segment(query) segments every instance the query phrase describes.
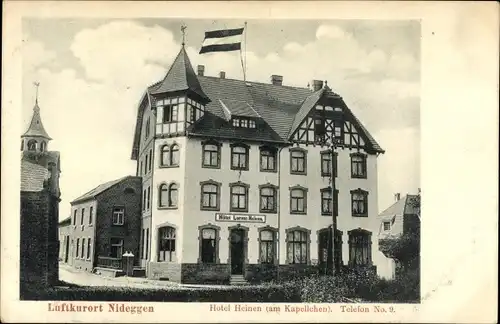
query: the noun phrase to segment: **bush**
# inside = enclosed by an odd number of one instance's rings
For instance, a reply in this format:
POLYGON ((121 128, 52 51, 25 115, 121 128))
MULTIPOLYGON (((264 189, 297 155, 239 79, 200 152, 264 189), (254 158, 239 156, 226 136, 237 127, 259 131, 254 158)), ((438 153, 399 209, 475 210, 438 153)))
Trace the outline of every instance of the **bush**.
POLYGON ((21 300, 62 300, 66 301, 73 300, 100 301, 138 301, 161 302, 286 302, 300 302, 300 296, 297 290, 284 289, 285 287, 278 286, 260 287, 248 286, 246 287, 237 287, 201 289, 143 289, 124 287, 67 287, 65 288, 57 287, 40 290, 41 289, 26 289, 21 294, 21 300))

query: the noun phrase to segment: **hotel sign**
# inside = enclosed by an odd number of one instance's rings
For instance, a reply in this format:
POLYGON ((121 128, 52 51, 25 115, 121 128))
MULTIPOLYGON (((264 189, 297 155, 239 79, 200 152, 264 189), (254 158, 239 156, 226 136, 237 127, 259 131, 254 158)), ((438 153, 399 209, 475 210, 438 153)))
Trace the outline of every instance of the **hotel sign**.
POLYGON ((257 223, 265 223, 266 221, 266 216, 264 215, 254 215, 238 214, 220 213, 216 213, 215 216, 215 221, 228 222, 236 222, 257 223))

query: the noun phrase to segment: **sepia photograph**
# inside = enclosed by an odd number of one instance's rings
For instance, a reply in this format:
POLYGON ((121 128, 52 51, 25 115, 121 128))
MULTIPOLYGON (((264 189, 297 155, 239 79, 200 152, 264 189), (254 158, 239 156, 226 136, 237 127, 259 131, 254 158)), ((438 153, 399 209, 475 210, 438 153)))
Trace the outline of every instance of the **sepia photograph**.
POLYGON ((215 323, 302 322, 389 323, 494 323, 497 314, 498 240, 498 12, 487 2, 319 1, 230 1, 226 2, 126 1, 8 1, 3 2, 2 61, 2 186, 0 322, 11 323, 51 322, 56 323, 215 323))
POLYGON ((21 136, 21 299, 267 302, 419 302, 420 215, 419 146, 420 22, 416 21, 333 20, 315 21, 132 19, 28 19, 23 20, 23 118, 27 128, 21 136))

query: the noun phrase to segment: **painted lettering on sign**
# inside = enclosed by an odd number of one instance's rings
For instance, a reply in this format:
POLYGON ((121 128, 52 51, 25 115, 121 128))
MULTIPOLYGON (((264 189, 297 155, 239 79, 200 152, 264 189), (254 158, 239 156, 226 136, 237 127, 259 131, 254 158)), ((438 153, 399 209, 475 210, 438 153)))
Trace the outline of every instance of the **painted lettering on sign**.
POLYGON ((252 215, 238 214, 234 214, 216 213, 215 216, 215 220, 218 221, 239 222, 261 223, 265 223, 266 219, 266 215, 252 215))

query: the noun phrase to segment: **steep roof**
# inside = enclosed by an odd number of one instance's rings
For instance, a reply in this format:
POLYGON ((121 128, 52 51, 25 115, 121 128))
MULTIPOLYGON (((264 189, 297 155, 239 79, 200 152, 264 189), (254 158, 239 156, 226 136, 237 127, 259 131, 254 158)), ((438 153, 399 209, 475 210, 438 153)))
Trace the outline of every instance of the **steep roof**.
POLYGON ((45 187, 45 182, 49 179, 50 173, 48 169, 38 164, 33 163, 25 160, 21 160, 21 191, 28 192, 37 192, 42 191, 45 187))
POLYGON ((149 89, 149 93, 156 94, 170 92, 190 90, 196 93, 203 98, 209 99, 203 91, 183 45, 181 49, 163 80, 149 89))
POLYGON ((99 185, 81 196, 75 199, 70 203, 73 204, 90 199, 92 199, 107 190, 126 179, 131 178, 133 178, 133 176, 126 176, 115 180, 109 181, 99 185))
POLYGON ((33 113, 31 121, 29 126, 27 130, 21 137, 42 137, 48 140, 52 140, 51 139, 44 128, 41 118, 40 113, 40 109, 37 102, 36 102, 34 107, 33 109, 33 113))
POLYGON ((398 216, 408 214, 416 214, 413 202, 417 199, 417 195, 406 195, 397 201, 392 205, 380 213, 379 215, 382 219, 386 219, 388 220, 395 216, 398 216))

